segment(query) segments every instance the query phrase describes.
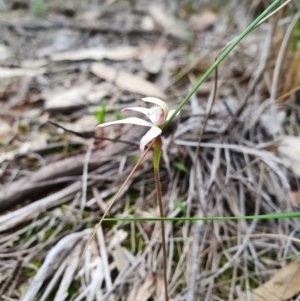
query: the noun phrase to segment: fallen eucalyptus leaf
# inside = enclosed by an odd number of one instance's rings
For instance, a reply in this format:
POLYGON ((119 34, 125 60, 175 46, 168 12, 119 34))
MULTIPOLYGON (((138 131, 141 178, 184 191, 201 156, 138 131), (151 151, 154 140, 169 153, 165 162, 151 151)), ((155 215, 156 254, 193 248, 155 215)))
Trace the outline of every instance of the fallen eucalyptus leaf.
POLYGON ((161 297, 164 288, 163 283, 163 278, 162 276, 158 276, 157 274, 153 272, 149 272, 146 277, 144 281, 138 290, 133 289, 130 293, 127 299, 127 301, 146 301, 151 299, 151 300, 155 301, 162 300, 161 297))
POLYGON ((121 61, 131 59, 137 56, 139 52, 139 48, 135 47, 125 46, 121 46, 113 49, 109 49, 101 47, 92 48, 88 49, 82 49, 75 51, 71 51, 59 53, 55 53, 50 56, 51 61, 72 61, 89 60, 87 59, 99 61, 103 59, 107 59, 117 61, 121 61))
POLYGON ((38 75, 44 74, 46 71, 46 69, 44 68, 36 69, 32 69, 12 68, 8 68, 0 67, 0 78, 6 78, 19 77, 23 76, 34 77, 38 75))
POLYGON ((275 135, 279 134, 282 130, 283 123, 286 115, 286 112, 284 111, 280 111, 276 109, 274 112, 269 111, 265 113, 260 116, 260 121, 262 125, 266 131, 269 135, 275 135))
POLYGON ((50 110, 69 109, 78 107, 82 106, 87 103, 86 96, 88 92, 89 92, 91 88, 91 85, 92 84, 88 83, 81 86, 78 86, 73 88, 55 92, 49 91, 44 92, 43 95, 46 101, 45 104, 45 110, 50 110))
POLYGON ((148 96, 155 96, 161 98, 165 98, 165 94, 155 85, 152 83, 137 76, 123 71, 119 71, 112 67, 106 65, 102 63, 93 63, 91 66, 91 72, 97 76, 109 82, 113 82, 117 87, 123 90, 148 96))
POLYGON ((200 31, 204 30, 213 25, 216 21, 218 17, 217 14, 216 14, 211 11, 205 11, 201 13, 193 15, 189 20, 189 24, 191 29, 200 31))
POLYGON ((300 260, 297 260, 288 264, 284 267, 275 273, 275 275, 268 281, 257 288, 234 300, 237 301, 283 301, 293 297, 300 292, 300 260))
POLYGON ((278 149, 279 154, 283 161, 283 162, 287 168, 291 169, 294 173, 296 175, 300 178, 300 137, 292 136, 285 136, 280 142, 278 149))
POLYGON ((0 145, 1 143, 5 143, 9 140, 11 133, 12 135, 12 128, 9 123, 5 122, 5 121, 0 119, 0 145))
POLYGON ((163 62, 163 60, 167 52, 167 49, 163 47, 157 47, 157 48, 146 50, 142 55, 142 66, 144 70, 151 74, 157 74, 161 71, 163 62))

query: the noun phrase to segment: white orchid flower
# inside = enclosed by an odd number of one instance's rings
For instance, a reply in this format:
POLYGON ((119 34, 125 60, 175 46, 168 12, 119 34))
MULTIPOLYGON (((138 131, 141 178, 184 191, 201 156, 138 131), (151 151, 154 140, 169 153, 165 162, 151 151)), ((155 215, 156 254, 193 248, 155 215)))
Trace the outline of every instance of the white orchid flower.
POLYGON ((143 101, 153 103, 156 105, 150 108, 138 107, 126 108, 121 111, 123 112, 130 111, 134 111, 142 113, 148 117, 151 122, 146 121, 140 118, 134 117, 126 118, 126 119, 109 122, 98 125, 97 128, 101 128, 117 124, 130 124, 139 125, 143 126, 150 127, 150 129, 142 138, 140 142, 140 150, 143 152, 146 145, 155 138, 159 136, 162 132, 161 127, 167 122, 176 110, 169 110, 167 104, 159 98, 151 97, 142 98, 143 101))

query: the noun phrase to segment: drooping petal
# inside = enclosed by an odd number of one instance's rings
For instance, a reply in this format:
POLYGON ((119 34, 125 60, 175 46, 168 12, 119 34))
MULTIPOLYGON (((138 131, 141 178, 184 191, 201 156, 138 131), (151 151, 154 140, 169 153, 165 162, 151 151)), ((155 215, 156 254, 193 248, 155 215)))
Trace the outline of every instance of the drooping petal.
POLYGON ((153 125, 151 123, 139 118, 135 117, 125 118, 127 119, 118 120, 101 124, 100 124, 95 128, 101 128, 106 127, 111 125, 120 124, 131 124, 143 126, 152 127, 153 125))
POLYGON ((130 108, 125 108, 121 110, 121 112, 132 111, 136 111, 142 113, 147 116, 148 116, 149 112, 149 109, 148 108, 138 107, 132 107, 130 108))
POLYGON ((141 99, 144 100, 142 101, 153 103, 161 107, 163 110, 166 116, 167 116, 168 112, 168 107, 166 103, 160 99, 159 98, 151 97, 146 97, 141 99))
POLYGON ((150 130, 143 136, 140 142, 140 150, 143 152, 146 145, 152 140, 158 136, 162 133, 162 131, 159 127, 153 126, 152 126, 150 130))
MULTIPOLYGON (((166 119, 167 122, 171 117, 175 111, 176 110, 170 110, 166 119)), ((179 110, 179 112, 174 116, 178 116, 180 112, 179 110)))

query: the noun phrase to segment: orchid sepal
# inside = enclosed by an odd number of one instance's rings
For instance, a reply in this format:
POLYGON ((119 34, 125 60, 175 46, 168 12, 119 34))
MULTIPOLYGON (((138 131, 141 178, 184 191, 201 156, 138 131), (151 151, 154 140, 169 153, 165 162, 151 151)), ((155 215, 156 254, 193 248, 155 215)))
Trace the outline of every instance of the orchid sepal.
POLYGON ((100 124, 95 128, 103 128, 111 125, 120 124, 131 124, 143 126, 150 127, 154 126, 153 125, 153 124, 144 120, 140 118, 134 117, 130 117, 128 118, 127 118, 110 122, 102 123, 104 124, 100 124))

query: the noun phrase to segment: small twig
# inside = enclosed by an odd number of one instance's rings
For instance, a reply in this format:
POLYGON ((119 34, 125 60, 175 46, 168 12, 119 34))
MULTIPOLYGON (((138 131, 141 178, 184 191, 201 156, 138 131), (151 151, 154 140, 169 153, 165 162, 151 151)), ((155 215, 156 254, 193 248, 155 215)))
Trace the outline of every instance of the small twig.
POLYGON ((276 99, 276 103, 278 103, 285 99, 287 97, 291 95, 300 90, 300 85, 298 85, 298 86, 283 94, 279 97, 276 99))
POLYGON ((68 266, 68 262, 66 259, 65 262, 64 260, 51 278, 51 280, 48 284, 43 294, 40 298, 39 301, 43 301, 47 300, 53 289, 55 287, 62 276, 64 272, 68 266))
POLYGON ((23 100, 25 96, 28 91, 31 79, 30 77, 25 77, 21 80, 20 85, 17 94, 10 98, 8 102, 5 106, 1 108, 1 114, 3 114, 7 113, 11 109, 17 105, 23 100))
POLYGON ((65 260, 66 254, 72 250, 80 240, 84 239, 85 241, 89 236, 92 229, 87 229, 80 232, 70 234, 61 239, 48 253, 42 265, 38 270, 36 274, 33 278, 30 283, 26 288, 21 300, 24 301, 30 301, 35 300, 38 293, 43 284, 46 279, 53 275, 53 271, 57 270, 58 274, 59 266, 63 265, 65 260))
POLYGON ((11 228, 19 224, 20 223, 25 222, 37 216, 42 212, 46 211, 48 209, 59 205, 67 201, 73 193, 78 191, 81 187, 82 184, 80 180, 55 193, 40 199, 37 201, 1 216, 0 217, 0 231, 6 231, 11 228))
POLYGON ((99 227, 96 232, 99 248, 103 266, 103 272, 106 285, 106 289, 109 290, 112 288, 112 282, 109 265, 109 261, 107 251, 105 244, 104 236, 103 231, 101 227, 99 227))
POLYGON ((97 137, 92 134, 85 133, 85 134, 67 129, 64 127, 52 121, 48 120, 47 122, 65 131, 73 134, 79 137, 86 139, 95 138, 93 139, 99 140, 115 142, 119 142, 131 145, 139 145, 138 143, 130 141, 118 139, 112 139, 105 137, 97 137))
POLYGON ((88 164, 92 154, 93 144, 94 146, 95 139, 92 139, 88 147, 84 161, 83 167, 82 184, 82 195, 80 208, 82 212, 83 211, 86 204, 87 185, 88 177, 88 168, 89 164, 88 164))
POLYGON ((17 284, 17 282, 20 276, 22 269, 23 260, 21 259, 19 259, 16 264, 9 278, 5 281, 0 289, 0 297, 3 297, 3 294, 7 293, 6 294, 7 296, 11 295, 13 291, 17 284))
MULTIPOLYGON (((58 290, 57 291, 55 296, 55 300, 65 300, 65 296, 68 294, 68 290, 70 285, 73 280, 73 277, 72 277, 74 270, 75 269, 80 255, 81 249, 81 244, 77 244, 67 260, 67 266, 63 269, 64 273, 60 281, 58 290)), ((63 264, 61 265, 64 265, 64 261, 63 264)), ((47 298, 44 299, 47 300, 47 298)))
MULTIPOLYGON (((162 34, 161 30, 155 30, 149 31, 138 27, 130 28, 125 27, 117 24, 107 24, 107 22, 93 26, 91 26, 88 24, 79 24, 79 22, 73 23, 67 22, 69 23, 56 21, 51 22, 47 21, 40 21, 38 22, 17 23, 15 22, 0 22, 0 26, 4 26, 9 29, 19 30, 26 31, 24 30, 30 31, 29 30, 34 32, 44 30, 52 30, 66 28, 83 32, 91 32, 96 33, 124 35, 124 34, 133 35, 149 35, 153 36, 154 35, 159 36, 162 34)), ((177 40, 176 36, 170 35, 170 38, 177 40)))

